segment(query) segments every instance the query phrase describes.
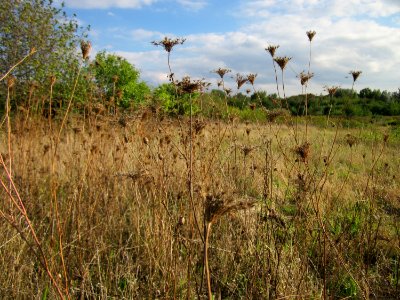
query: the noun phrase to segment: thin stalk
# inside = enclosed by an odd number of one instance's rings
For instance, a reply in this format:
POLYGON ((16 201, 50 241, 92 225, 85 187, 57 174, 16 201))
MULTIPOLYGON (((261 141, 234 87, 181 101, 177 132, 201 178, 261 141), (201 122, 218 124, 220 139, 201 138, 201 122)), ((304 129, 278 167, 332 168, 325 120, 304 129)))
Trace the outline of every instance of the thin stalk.
POLYGON ((280 97, 278 82, 278 78, 276 68, 275 62, 273 56, 272 59, 275 75, 276 85, 278 96, 279 99, 280 97))

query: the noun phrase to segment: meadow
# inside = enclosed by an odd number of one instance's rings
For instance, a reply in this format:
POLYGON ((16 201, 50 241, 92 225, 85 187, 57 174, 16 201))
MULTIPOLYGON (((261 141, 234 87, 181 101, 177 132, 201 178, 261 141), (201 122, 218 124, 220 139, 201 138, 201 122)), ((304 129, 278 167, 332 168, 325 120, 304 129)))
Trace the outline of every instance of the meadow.
MULTIPOLYGON (((400 293, 399 272, 400 241, 399 136, 391 127, 367 124, 362 128, 345 128, 336 118, 305 126, 303 117, 280 117, 270 122, 263 121, 245 122, 235 118, 227 120, 193 117, 171 118, 154 109, 145 108, 129 114, 111 115, 99 112, 88 116, 71 115, 60 134, 63 119, 56 116, 50 125, 47 118, 32 116, 27 120, 24 114, 17 114, 11 123, 10 145, 12 162, 8 153, 8 143, 2 143, 2 182, 0 266, 3 271, 0 276, 0 295, 2 299, 31 298, 51 299, 57 297, 88 299, 144 299, 203 299, 211 296, 217 299, 317 299, 321 298, 396 299, 400 293)), ((7 131, 2 131, 2 140, 7 142, 7 131)))

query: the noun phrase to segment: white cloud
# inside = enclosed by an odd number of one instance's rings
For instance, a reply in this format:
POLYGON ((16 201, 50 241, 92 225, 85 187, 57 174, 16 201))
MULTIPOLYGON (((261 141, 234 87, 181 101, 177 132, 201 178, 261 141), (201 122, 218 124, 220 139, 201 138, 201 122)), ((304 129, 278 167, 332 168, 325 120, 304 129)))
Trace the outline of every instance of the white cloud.
POLYGON ((178 3, 188 9, 191 10, 197 11, 202 9, 207 5, 207 1, 199 0, 177 0, 178 3))
POLYGON ((135 9, 140 8, 147 5, 151 5, 159 0, 65 0, 66 6, 71 7, 78 8, 91 9, 95 8, 104 9, 113 7, 120 8, 128 8, 135 9))

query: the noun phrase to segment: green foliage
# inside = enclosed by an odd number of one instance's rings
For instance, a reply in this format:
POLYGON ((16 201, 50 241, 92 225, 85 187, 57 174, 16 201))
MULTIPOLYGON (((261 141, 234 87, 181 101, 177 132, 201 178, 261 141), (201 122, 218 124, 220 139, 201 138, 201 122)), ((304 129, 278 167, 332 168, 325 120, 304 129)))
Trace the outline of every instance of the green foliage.
POLYGON ((136 103, 141 103, 150 93, 150 89, 144 82, 140 82, 139 79, 140 74, 138 70, 124 58, 113 54, 109 54, 104 51, 97 53, 94 64, 93 62, 90 67, 94 75, 96 84, 103 94, 109 99, 113 97, 116 99, 119 106, 127 108, 136 103))
POLYGON ((14 74, 18 79, 19 83, 31 80, 42 81, 49 76, 54 74, 58 77, 62 74, 72 65, 76 64, 77 55, 76 50, 78 42, 77 30, 79 30, 77 20, 68 18, 65 12, 61 9, 55 8, 51 0, 9 0, 0 2, 0 69, 2 73, 7 70, 28 53, 33 47, 38 51, 15 70, 14 74))

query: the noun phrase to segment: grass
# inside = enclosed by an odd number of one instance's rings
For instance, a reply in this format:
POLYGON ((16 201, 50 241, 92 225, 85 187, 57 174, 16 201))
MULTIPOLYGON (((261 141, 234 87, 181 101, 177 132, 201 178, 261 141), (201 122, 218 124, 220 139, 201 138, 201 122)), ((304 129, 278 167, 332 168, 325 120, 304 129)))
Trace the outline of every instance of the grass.
MULTIPOLYGON (((225 299, 252 298, 274 299, 285 298, 321 298, 325 292, 331 298, 396 298, 399 292, 400 220, 398 157, 399 139, 391 136, 385 143, 383 139, 388 127, 347 128, 308 124, 309 151, 301 156, 297 149, 303 145, 305 126, 292 121, 275 123, 208 120, 196 118, 193 122, 195 129, 190 137, 189 120, 185 118, 164 118, 147 110, 130 115, 122 116, 95 115, 84 119, 78 115, 69 118, 61 134, 57 152, 52 152, 52 138, 48 121, 35 116, 27 122, 17 117, 13 118, 11 144, 13 151, 13 178, 36 232, 50 269, 66 298, 206 298, 208 293, 204 262, 204 239, 208 240, 208 259, 210 286, 213 296, 225 299), (216 199, 228 213, 213 223, 213 230, 208 230, 207 199, 216 199), (193 144, 192 171, 193 197, 188 187, 190 164, 190 139, 193 144), (229 208, 244 202, 254 202, 255 206, 240 211, 229 208), (349 134, 359 137, 351 148, 345 137, 349 134)), ((1 218, 0 265, 3 271, 0 276, 0 298, 56 297, 56 293, 43 269, 33 254, 27 226, 20 213, 5 200, 0 206, 3 212, 12 216, 27 241, 20 238, 12 225, 1 218)), ((53 134, 60 132, 63 120, 59 117, 53 121, 53 134)), ((8 150, 6 144, 2 144, 0 151, 6 160, 8 150)), ((7 140, 7 132, 1 131, 1 140, 7 140)), ((9 198, 2 189, 2 200, 9 198)), ((3 171, 2 182, 8 182, 3 171)))

